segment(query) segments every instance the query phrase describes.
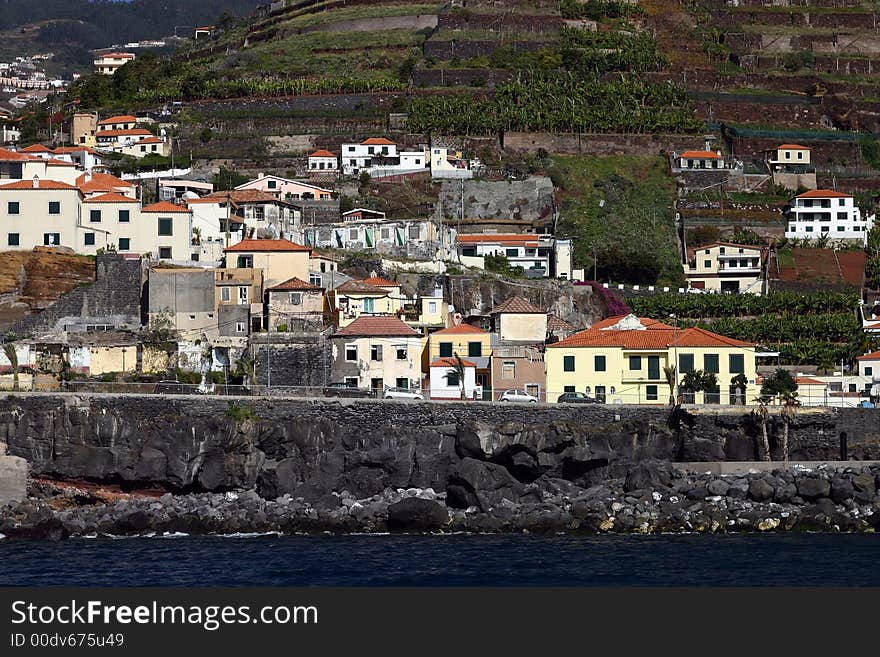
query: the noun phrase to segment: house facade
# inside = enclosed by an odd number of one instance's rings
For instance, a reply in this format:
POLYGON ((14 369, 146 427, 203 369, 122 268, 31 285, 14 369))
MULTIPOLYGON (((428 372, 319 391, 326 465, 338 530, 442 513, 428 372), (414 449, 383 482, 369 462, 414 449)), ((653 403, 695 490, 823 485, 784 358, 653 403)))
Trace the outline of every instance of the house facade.
POLYGON ((689 150, 675 155, 674 160, 676 167, 683 170, 715 170, 727 168, 725 161, 720 151, 700 150, 689 150))
POLYGON ((563 392, 583 392, 607 403, 650 404, 667 404, 671 393, 663 368, 677 364, 679 391, 689 403, 745 403, 757 395, 755 355, 755 345, 729 338, 697 328, 679 329, 651 319, 629 315, 609 318, 546 348, 547 402, 555 402, 563 392), (701 370, 715 375, 717 383, 715 389, 708 392, 690 392, 681 385, 686 373, 701 370), (743 389, 732 382, 740 374, 748 381, 743 389))
POLYGON ((397 315, 401 308, 399 294, 393 295, 388 289, 371 284, 363 280, 356 280, 352 279, 343 283, 328 293, 328 297, 333 323, 339 327, 346 327, 361 316, 378 315, 397 315))
POLYGON ((493 350, 491 361, 491 386, 493 399, 498 400, 506 390, 515 390, 524 391, 536 397, 541 401, 546 401, 546 375, 544 353, 544 345, 539 343, 531 345, 509 345, 499 344, 493 350))
POLYGON ((336 172, 339 170, 338 157, 332 152, 325 150, 318 150, 308 155, 307 162, 309 172, 336 172))
POLYGON ((95 73, 105 75, 112 75, 120 68, 129 62, 135 60, 135 54, 126 52, 111 52, 98 55, 94 60, 95 73))
POLYGON ((546 340, 548 315, 545 311, 535 306, 522 297, 516 296, 508 299, 497 306, 491 311, 491 315, 495 332, 498 336, 500 343, 517 343, 540 344, 546 340))
POLYGON ((684 272, 690 288, 718 292, 762 294, 765 290, 765 281, 764 269, 766 258, 766 249, 759 246, 718 242, 688 250, 688 261, 684 266, 684 272))
POLYGON ((873 225, 874 215, 863 216, 861 211, 856 205, 852 195, 832 190, 811 190, 793 198, 785 212, 786 227, 785 234, 786 238, 815 239, 825 236, 832 241, 845 240, 856 240, 866 243, 868 233, 873 225))
POLYGON ((260 174, 256 179, 235 187, 236 190, 254 190, 273 195, 282 200, 312 199, 317 200, 331 200, 333 191, 307 183, 284 178, 279 176, 260 174))
POLYGON ((460 378, 462 373, 458 368, 458 361, 454 358, 440 358, 430 362, 429 373, 429 391, 431 400, 443 400, 478 399, 482 397, 482 388, 477 382, 477 368, 475 363, 465 357, 461 359, 461 370, 463 370, 464 378, 460 378))
POLYGON ((267 303, 266 307, 267 327, 269 331, 278 331, 283 328, 289 331, 316 331, 324 328, 325 306, 324 289, 297 278, 293 278, 280 284, 267 289, 266 296, 267 303))
POLYGON ((333 382, 345 382, 380 393, 386 387, 420 389, 422 376, 422 353, 425 339, 417 332, 397 318, 384 316, 371 317, 363 316, 331 335, 331 369, 333 382))
POLYGON ((521 267, 529 278, 537 278, 550 276, 571 280, 572 270, 572 245, 570 239, 557 239, 549 235, 540 235, 532 233, 518 234, 503 234, 489 233, 475 234, 459 233, 456 237, 456 245, 459 261, 468 266, 485 268, 485 256, 505 256, 510 265, 521 267))
POLYGON ((293 278, 308 281, 310 249, 285 239, 247 239, 225 249, 226 268, 258 268, 264 270, 264 281, 267 288, 272 287, 293 278))

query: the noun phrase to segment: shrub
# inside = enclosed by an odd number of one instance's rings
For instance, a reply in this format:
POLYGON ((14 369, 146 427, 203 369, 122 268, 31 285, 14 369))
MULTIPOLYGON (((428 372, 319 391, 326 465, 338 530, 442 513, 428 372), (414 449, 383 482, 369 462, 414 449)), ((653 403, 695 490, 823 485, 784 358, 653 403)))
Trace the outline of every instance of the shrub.
POLYGON ((276 330, 278 332, 284 333, 288 332, 288 325, 284 323, 277 325, 276 330))
POLYGON ((240 406, 236 404, 231 404, 226 411, 226 416, 237 422, 242 422, 248 420, 255 421, 259 419, 258 416, 252 408, 245 406, 240 406))

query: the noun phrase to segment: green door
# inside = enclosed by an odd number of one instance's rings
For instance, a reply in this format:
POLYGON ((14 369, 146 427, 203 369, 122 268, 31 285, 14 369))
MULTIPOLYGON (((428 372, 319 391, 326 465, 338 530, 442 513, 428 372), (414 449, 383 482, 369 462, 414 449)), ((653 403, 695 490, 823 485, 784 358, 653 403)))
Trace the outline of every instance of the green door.
POLYGON ((660 358, 657 356, 648 356, 648 380, 656 380, 660 379, 660 358))

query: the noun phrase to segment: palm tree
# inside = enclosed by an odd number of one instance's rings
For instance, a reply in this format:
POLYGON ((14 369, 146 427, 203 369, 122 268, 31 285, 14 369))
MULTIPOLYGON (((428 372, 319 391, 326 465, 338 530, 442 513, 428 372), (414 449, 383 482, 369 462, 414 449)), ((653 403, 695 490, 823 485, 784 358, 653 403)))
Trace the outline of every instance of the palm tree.
POLYGON ((11 341, 15 339, 11 333, 7 338, 3 345, 3 353, 10 362, 13 374, 13 391, 19 391, 19 364, 15 344, 11 341))
POLYGON ((666 365, 663 369, 664 374, 668 387, 669 385, 670 391, 669 402, 670 406, 675 406, 676 401, 675 397, 676 377, 676 365, 666 365))
POLYGON ((767 426, 769 418, 769 412, 767 404, 769 400, 765 397, 758 396, 754 401, 758 403, 758 408, 756 412, 761 424, 762 434, 761 459, 765 461, 770 461, 771 457, 768 436, 767 426))
POLYGON ((781 412, 783 423, 783 429, 782 446, 784 463, 788 464, 789 458, 789 432, 791 423, 796 413, 796 408, 801 404, 797 399, 797 392, 784 392, 779 395, 779 399, 781 404, 781 412))
POLYGON ((455 363, 444 376, 448 381, 456 376, 460 389, 460 399, 466 399, 465 388, 465 366, 459 354, 455 351, 454 355, 455 363))

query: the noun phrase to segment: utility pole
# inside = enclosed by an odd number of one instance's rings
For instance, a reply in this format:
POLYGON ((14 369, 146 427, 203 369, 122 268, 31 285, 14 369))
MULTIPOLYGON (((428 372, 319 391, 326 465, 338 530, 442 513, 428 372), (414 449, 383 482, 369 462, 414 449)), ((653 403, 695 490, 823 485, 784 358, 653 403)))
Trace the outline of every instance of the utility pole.
POLYGON ((677 318, 674 313, 669 315, 669 318, 673 320, 673 324, 674 332, 673 330, 674 342, 674 383, 673 390, 674 398, 677 402, 679 396, 678 381, 679 380, 678 373, 678 361, 679 363, 677 348, 677 318))

